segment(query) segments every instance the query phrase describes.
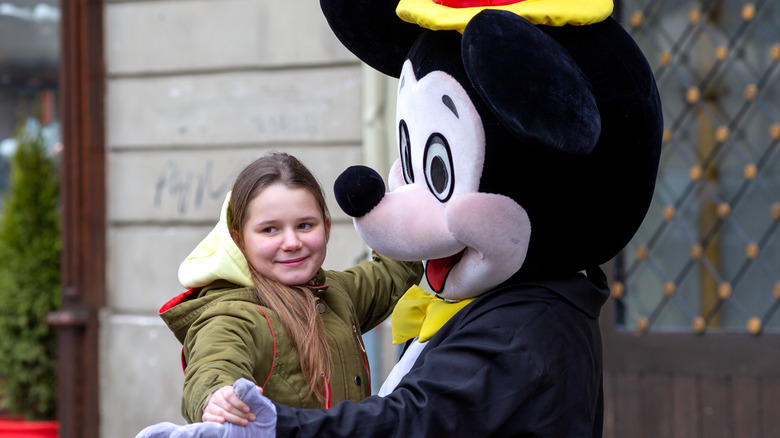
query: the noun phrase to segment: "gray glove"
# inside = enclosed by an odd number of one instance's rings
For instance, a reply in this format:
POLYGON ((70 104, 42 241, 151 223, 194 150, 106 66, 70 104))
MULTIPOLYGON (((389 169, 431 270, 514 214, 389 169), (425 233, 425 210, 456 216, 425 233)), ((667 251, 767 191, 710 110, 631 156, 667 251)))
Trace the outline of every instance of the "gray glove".
POLYGON ((153 425, 147 427, 137 434, 135 438, 224 438, 226 430, 223 424, 211 422, 196 423, 185 425, 179 425, 168 422, 164 422, 153 425))
MULTIPOLYGON (((233 383, 233 388, 236 395, 247 404, 256 417, 255 421, 249 422, 247 426, 240 426, 230 423, 224 423, 229 432, 222 438, 275 438, 276 434, 277 413, 276 408, 272 401, 260 393, 257 389, 255 383, 243 378, 242 378, 233 383)), ((198 438, 211 438, 207 434, 198 438)))
POLYGON ((256 415, 256 420, 245 426, 241 426, 230 423, 223 424, 212 422, 195 423, 187 425, 178 425, 168 422, 159 423, 147 427, 137 434, 135 438, 275 438, 276 409, 273 403, 258 391, 254 383, 242 377, 233 384, 233 389, 237 396, 249 406, 251 411, 256 415))

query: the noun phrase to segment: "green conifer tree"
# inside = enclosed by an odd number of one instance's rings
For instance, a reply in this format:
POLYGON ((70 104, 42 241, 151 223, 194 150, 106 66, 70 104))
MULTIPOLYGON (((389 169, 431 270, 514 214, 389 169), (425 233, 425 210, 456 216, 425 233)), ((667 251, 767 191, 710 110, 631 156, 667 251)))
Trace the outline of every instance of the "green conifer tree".
POLYGON ((18 147, 11 160, 10 179, 0 214, 0 406, 9 413, 23 415, 28 419, 54 419, 56 406, 56 342, 54 330, 45 323, 46 315, 60 306, 60 254, 61 250, 58 165, 48 154, 40 129, 31 129, 22 127, 17 132, 18 147))

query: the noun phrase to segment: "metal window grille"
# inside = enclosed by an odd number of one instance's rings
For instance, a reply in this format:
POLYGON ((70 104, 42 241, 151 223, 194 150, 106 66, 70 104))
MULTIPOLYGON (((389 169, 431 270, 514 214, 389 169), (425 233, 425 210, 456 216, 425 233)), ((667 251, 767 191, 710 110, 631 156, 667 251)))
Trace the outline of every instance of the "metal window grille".
POLYGON ((643 50, 655 74, 661 96, 665 128, 660 168, 653 202, 640 230, 616 261, 616 275, 610 287, 617 305, 618 327, 644 332, 653 331, 697 332, 730 330, 757 334, 763 331, 780 331, 780 146, 780 4, 775 0, 750 2, 741 0, 623 0, 616 9, 622 23, 643 50))

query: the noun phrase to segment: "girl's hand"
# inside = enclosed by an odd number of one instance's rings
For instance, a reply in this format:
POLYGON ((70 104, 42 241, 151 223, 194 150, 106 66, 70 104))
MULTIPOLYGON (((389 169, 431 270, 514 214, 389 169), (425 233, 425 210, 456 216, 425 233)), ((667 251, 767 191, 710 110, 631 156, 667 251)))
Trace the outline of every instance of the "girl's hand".
MULTIPOLYGON (((251 412, 249 406, 240 399, 235 393, 232 386, 225 386, 213 392, 207 400, 203 410, 202 421, 207 422, 207 421, 221 423, 227 422, 242 426, 246 426, 250 422, 256 419, 255 415, 251 412)), ((262 393, 262 388, 257 385, 257 389, 262 393)))

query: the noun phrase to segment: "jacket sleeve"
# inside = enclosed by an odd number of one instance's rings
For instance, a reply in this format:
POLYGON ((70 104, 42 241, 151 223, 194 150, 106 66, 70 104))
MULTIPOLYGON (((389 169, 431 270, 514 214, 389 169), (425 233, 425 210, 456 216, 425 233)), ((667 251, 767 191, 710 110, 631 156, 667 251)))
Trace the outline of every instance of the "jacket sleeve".
POLYGON ((346 292, 352 302, 361 327, 361 332, 365 333, 379 324, 389 316, 400 297, 412 286, 419 283, 422 277, 422 262, 403 262, 394 260, 373 252, 372 258, 344 271, 328 271, 327 275, 331 281, 337 282, 346 292))
POLYGON ((594 344, 591 337, 598 329, 596 320, 577 323, 585 330, 571 335, 571 325, 554 323, 566 315, 547 316, 548 310, 536 307, 536 315, 520 314, 509 306, 466 321, 436 344, 436 334, 416 363, 394 391, 386 397, 373 396, 358 403, 341 403, 328 410, 303 410, 277 405, 277 436, 316 437, 393 437, 426 436, 468 437, 481 436, 526 436, 590 437, 598 414, 596 404, 600 391, 600 344, 594 344))
POLYGON ((224 386, 231 385, 241 377, 257 382, 256 374, 263 355, 273 348, 265 338, 269 331, 266 321, 252 304, 239 302, 218 303, 211 309, 205 312, 194 322, 185 339, 184 350, 186 364, 182 403, 182 414, 189 423, 202 421, 202 406, 211 392, 224 386))

